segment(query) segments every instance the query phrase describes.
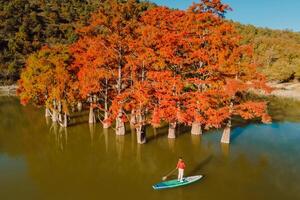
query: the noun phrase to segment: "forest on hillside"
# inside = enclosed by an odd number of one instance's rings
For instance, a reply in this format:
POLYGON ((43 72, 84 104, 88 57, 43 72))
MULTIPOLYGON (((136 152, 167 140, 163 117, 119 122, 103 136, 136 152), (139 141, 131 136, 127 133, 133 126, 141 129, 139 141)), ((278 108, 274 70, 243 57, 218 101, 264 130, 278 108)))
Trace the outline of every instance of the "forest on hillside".
MULTIPOLYGON (((89 18, 91 12, 98 8, 99 4, 106 1, 92 0, 12 0, 8 1, 4 0, 0 0, 0 85, 14 83, 20 78, 20 71, 24 66, 26 58, 46 44, 50 45, 58 43, 63 44, 69 44, 74 42, 78 39, 78 35, 75 31, 76 27, 84 26, 89 18)), ((266 75, 270 81, 278 81, 282 82, 300 78, 300 33, 284 30, 274 30, 263 28, 258 28, 254 26, 235 23, 239 32, 243 38, 242 42, 245 44, 252 44, 254 47, 254 54, 255 62, 260 66, 259 70, 266 75)), ((147 7, 155 7, 155 4, 147 2, 141 2, 147 7)))
MULTIPOLYGON (((90 16, 91 12, 98 8, 100 3, 103 3, 107 0, 8 0, 0 0, 0 85, 14 83, 20 78, 20 71, 24 66, 26 58, 32 53, 38 50, 46 44, 51 45, 58 43, 63 44, 69 44, 74 42, 79 38, 74 29, 85 25, 90 16)), ((146 5, 151 3, 143 3, 146 5)))
POLYGON ((275 81, 286 82, 292 80, 300 79, 300 33, 293 32, 288 30, 274 30, 266 28, 258 28, 252 25, 244 25, 236 23, 237 30, 242 35, 242 44, 251 44, 254 48, 254 59, 258 66, 260 66, 258 69, 268 77, 269 81, 275 81))

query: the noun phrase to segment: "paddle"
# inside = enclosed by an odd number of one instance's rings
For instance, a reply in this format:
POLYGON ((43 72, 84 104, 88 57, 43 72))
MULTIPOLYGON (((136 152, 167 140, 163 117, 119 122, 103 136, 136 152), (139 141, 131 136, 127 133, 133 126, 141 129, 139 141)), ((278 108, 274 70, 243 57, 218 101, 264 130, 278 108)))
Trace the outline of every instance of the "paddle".
POLYGON ((174 169, 161 179, 163 180, 163 181, 167 179, 168 177, 169 176, 176 170, 178 169, 176 168, 174 169))

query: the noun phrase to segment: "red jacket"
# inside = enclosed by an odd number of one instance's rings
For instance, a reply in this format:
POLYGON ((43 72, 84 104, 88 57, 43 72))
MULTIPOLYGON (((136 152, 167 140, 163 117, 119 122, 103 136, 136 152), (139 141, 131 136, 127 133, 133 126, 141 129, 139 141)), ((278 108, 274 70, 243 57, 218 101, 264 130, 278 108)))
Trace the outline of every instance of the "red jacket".
POLYGON ((177 168, 181 169, 185 169, 185 167, 186 167, 184 162, 183 161, 179 161, 177 164, 177 168))

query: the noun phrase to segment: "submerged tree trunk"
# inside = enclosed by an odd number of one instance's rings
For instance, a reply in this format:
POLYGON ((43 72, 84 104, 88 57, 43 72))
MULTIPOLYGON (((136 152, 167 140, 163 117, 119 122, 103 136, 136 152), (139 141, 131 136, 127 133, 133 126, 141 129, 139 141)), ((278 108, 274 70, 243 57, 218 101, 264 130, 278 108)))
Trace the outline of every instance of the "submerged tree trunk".
POLYGON ((176 137, 175 130, 176 132, 176 122, 172 123, 169 124, 168 134, 168 138, 171 139, 175 139, 176 137))
POLYGON ((58 113, 58 121, 61 123, 63 121, 62 118, 62 113, 61 115, 62 110, 62 106, 61 101, 58 101, 58 107, 57 105, 58 113))
POLYGON ((110 125, 107 121, 109 116, 108 113, 109 115, 108 110, 108 81, 106 78, 106 86, 104 98, 104 117, 103 128, 107 129, 108 127, 109 129, 110 125))
POLYGON ((53 109, 52 114, 52 121, 54 122, 58 122, 58 113, 56 109, 53 109))
MULTIPOLYGON (((125 124, 122 119, 123 113, 121 108, 116 119, 116 135, 125 135, 125 124)), ((117 86, 118 94, 121 94, 122 86, 122 61, 121 63, 122 59, 122 55, 121 50, 120 48, 119 57, 118 73, 117 86)))
POLYGON ((106 129, 110 127, 110 123, 108 121, 107 123, 108 117, 108 112, 106 109, 104 112, 104 117, 103 128, 106 129))
POLYGON ((223 133, 221 140, 221 143, 224 143, 229 144, 230 142, 230 137, 231 127, 228 125, 227 125, 224 130, 223 133))
POLYGON ((104 117, 103 128, 106 129, 110 127, 110 125, 108 121, 107 121, 109 116, 108 113, 108 90, 107 86, 108 88, 108 82, 106 78, 106 86, 104 100, 104 117))
POLYGON ((141 109, 141 105, 140 104, 140 108, 132 113, 132 114, 134 117, 135 122, 134 125, 136 127, 137 141, 138 144, 145 144, 146 142, 146 134, 145 117, 145 112, 141 109))
POLYGON ((51 116, 51 112, 49 108, 47 106, 45 109, 45 117, 50 117, 51 116))
POLYGON ((197 122, 193 122, 191 132, 192 135, 201 135, 202 133, 201 123, 197 122))
POLYGON ((62 126, 65 127, 69 126, 68 125, 67 113, 65 112, 64 114, 64 118, 62 126))
POLYGON ((116 119, 116 135, 125 135, 125 124, 122 119, 122 110, 120 110, 118 115, 116 119))
POLYGON ((82 110, 82 104, 83 103, 79 102, 77 104, 77 109, 80 113, 82 110))
POLYGON ((96 123, 96 120, 93 108, 92 104, 90 105, 89 118, 89 123, 92 124, 96 123))
POLYGON ((134 110, 132 110, 131 113, 130 121, 130 125, 133 126, 136 124, 136 115, 134 110))
POLYGON ((137 139, 137 143, 140 144, 145 144, 146 142, 146 129, 145 125, 139 125, 136 129, 137 139))

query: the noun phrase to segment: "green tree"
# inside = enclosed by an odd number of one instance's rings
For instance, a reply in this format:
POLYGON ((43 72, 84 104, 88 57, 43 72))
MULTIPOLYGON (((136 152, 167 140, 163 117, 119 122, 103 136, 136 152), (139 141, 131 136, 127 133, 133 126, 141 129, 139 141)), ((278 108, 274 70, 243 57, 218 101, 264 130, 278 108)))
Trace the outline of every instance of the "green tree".
POLYGON ((19 77, 20 70, 23 66, 28 55, 39 49, 46 44, 50 45, 55 43, 68 44, 73 42, 77 39, 77 35, 75 31, 75 27, 84 25, 89 17, 89 14, 102 2, 98 0, 9 0, 0 0, 0 78, 1 82, 10 81, 16 81, 19 77))

